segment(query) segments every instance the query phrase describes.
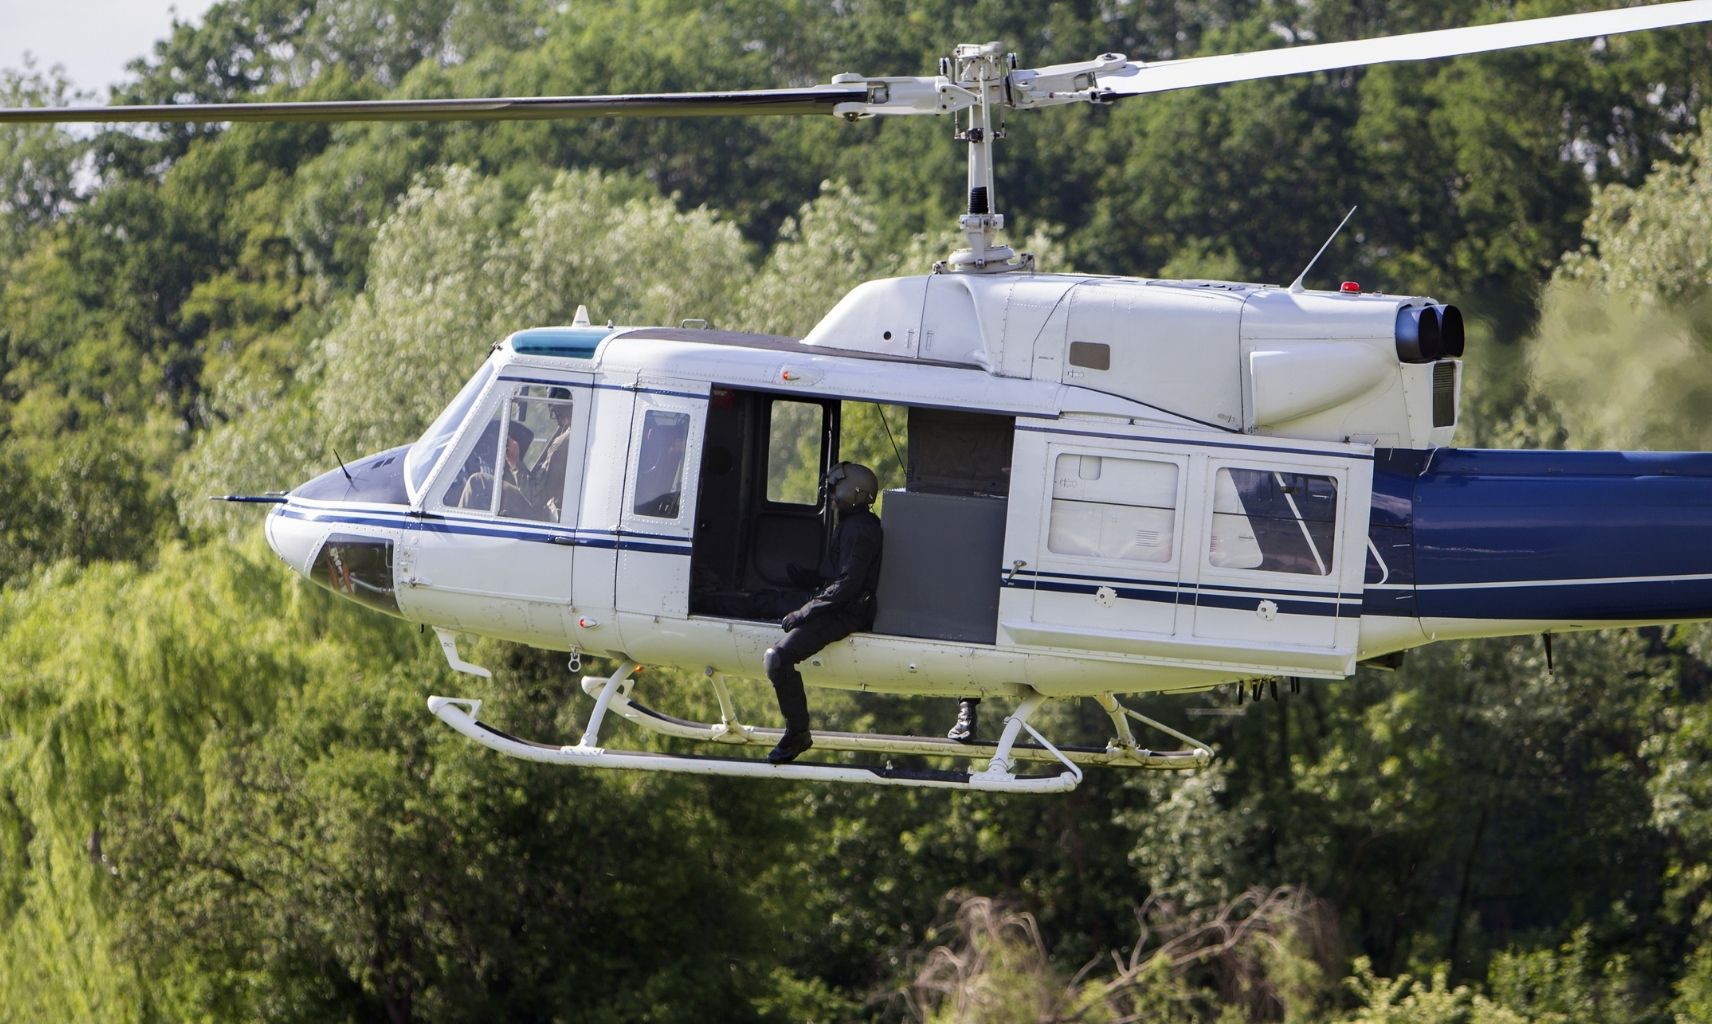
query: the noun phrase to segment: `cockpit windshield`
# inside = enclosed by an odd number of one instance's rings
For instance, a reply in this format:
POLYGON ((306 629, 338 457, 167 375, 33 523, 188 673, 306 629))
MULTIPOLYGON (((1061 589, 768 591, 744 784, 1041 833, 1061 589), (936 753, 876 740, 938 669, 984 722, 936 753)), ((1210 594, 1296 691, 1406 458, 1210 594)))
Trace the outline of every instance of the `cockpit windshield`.
POLYGON ((404 473, 412 503, 418 501, 432 471, 468 414, 471 407, 495 374, 494 362, 490 358, 461 390, 455 398, 410 448, 404 459, 404 473))

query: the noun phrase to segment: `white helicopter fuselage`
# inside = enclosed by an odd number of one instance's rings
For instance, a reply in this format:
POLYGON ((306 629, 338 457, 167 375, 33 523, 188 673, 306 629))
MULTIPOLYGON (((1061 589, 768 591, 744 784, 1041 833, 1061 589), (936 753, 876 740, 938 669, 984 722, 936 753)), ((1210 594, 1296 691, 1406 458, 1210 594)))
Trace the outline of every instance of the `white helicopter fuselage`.
POLYGON ((501 343, 458 398, 418 442, 333 471, 292 492, 267 520, 269 542, 292 567, 339 592, 415 622, 548 648, 757 679, 778 624, 729 613, 728 599, 791 586, 792 567, 819 564, 827 539, 815 480, 837 458, 841 409, 854 402, 908 410, 909 457, 880 503, 886 541, 875 628, 834 644, 802 667, 809 684, 904 694, 1073 696, 1191 690, 1259 676, 1347 677, 1360 661, 1444 638, 1704 617, 1704 580, 1640 607, 1610 600, 1624 585, 1684 583, 1661 570, 1640 577, 1468 573, 1455 544, 1424 548, 1415 509, 1425 493, 1466 495, 1486 468, 1438 481, 1432 459, 1455 430, 1461 318, 1430 300, 1231 284, 1018 274, 901 277, 857 287, 804 340, 683 328, 562 327, 520 331, 501 343), (1513 600, 1502 614, 1460 615, 1451 589, 1495 597, 1550 591, 1555 604, 1513 600))

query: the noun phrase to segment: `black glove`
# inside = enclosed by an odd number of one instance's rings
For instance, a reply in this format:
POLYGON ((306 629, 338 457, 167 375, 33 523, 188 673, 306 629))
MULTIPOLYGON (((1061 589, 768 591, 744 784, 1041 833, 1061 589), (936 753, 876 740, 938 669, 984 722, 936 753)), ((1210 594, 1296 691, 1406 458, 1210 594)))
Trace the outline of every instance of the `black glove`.
POLYGON ((781 622, 781 627, 787 632, 794 630, 799 626, 806 617, 800 609, 784 616, 781 622))
POLYGON ((792 564, 786 567, 786 575, 793 586, 805 590, 813 590, 819 587, 822 581, 818 572, 814 569, 792 564))

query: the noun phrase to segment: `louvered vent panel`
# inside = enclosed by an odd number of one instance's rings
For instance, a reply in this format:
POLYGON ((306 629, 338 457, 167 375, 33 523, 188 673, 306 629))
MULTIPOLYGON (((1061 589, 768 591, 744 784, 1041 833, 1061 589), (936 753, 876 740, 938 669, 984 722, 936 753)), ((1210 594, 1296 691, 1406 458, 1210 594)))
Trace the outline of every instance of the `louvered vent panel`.
POLYGON ((1433 381, 1433 427, 1454 426, 1456 421, 1456 362, 1446 360, 1435 363, 1433 381))

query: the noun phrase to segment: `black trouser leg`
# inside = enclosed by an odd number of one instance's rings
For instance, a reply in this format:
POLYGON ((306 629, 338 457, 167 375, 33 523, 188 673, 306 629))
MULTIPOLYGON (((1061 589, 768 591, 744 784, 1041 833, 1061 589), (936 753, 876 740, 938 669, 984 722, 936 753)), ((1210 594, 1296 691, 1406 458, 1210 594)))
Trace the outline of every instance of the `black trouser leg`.
POLYGON ((826 615, 810 621, 787 633, 783 639, 768 650, 763 661, 766 673, 775 690, 781 713, 788 731, 806 731, 809 727, 809 718, 803 680, 796 666, 831 643, 854 632, 854 627, 838 615, 826 615))
POLYGON ((779 654, 777 648, 768 649, 764 662, 768 678, 773 686, 787 732, 806 731, 809 727, 809 718, 804 685, 800 674, 792 663, 779 654))

